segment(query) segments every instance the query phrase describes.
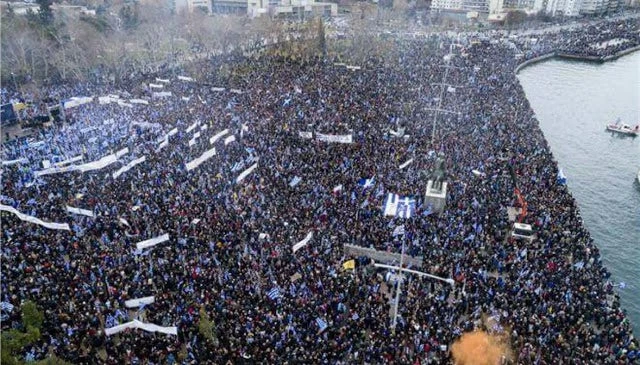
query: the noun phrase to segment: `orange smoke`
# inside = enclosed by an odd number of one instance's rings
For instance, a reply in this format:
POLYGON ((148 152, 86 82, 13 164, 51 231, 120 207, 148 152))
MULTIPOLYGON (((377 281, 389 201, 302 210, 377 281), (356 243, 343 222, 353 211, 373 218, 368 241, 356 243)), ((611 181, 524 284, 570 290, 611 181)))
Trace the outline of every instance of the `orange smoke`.
POLYGON ((456 365, 496 365, 500 364, 503 357, 509 357, 508 347, 501 341, 500 337, 494 336, 483 331, 467 332, 453 344, 451 350, 456 365))

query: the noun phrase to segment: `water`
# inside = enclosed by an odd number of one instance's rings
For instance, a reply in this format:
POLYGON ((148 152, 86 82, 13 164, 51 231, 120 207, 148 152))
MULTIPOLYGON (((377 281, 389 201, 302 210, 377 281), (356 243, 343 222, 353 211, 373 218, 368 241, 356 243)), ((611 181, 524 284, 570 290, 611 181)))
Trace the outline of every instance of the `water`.
POLYGON ((636 336, 640 336, 640 185, 634 180, 640 166, 640 138, 622 138, 605 131, 605 124, 619 117, 628 125, 640 124, 640 51, 608 63, 598 64, 552 60, 523 69, 518 76, 556 159, 568 179, 568 185, 580 208, 583 219, 601 253, 604 263, 611 273, 613 283, 626 282, 627 288, 619 291, 623 308, 627 310, 636 336))

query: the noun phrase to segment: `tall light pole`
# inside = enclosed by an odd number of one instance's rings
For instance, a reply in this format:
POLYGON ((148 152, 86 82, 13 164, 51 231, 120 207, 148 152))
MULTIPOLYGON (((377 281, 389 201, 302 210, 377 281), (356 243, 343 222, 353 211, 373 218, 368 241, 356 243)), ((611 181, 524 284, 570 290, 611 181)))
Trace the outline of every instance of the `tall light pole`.
MULTIPOLYGON (((393 319, 392 326, 393 331, 395 331, 397 320, 398 311, 399 303, 399 298, 401 290, 401 282, 402 284, 401 275, 397 276, 397 284, 395 302, 393 319)), ((398 267, 402 268, 403 266, 405 250, 405 237, 403 234, 402 245, 402 249, 401 253, 400 266, 398 267)))

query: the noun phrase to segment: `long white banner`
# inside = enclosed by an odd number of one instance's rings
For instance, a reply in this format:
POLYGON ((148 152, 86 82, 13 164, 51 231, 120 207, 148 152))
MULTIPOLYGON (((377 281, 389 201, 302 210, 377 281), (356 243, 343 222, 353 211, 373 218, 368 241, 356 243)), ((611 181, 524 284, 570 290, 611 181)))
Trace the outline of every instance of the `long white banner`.
POLYGON ((344 143, 348 144, 353 142, 352 139, 352 135, 329 135, 320 133, 316 133, 316 138, 317 140, 327 142, 344 143))
POLYGON ((70 213, 87 216, 93 218, 94 216, 93 211, 84 209, 72 207, 70 206, 66 206, 66 211, 70 213))
POLYGON ((170 234, 166 233, 161 236, 160 236, 147 240, 136 243, 136 248, 139 250, 146 249, 144 248, 152 247, 161 243, 169 240, 169 235, 170 234))
POLYGON ((133 308, 138 307, 143 304, 145 305, 147 304, 151 304, 155 302, 155 297, 153 296, 147 296, 149 297, 144 297, 125 301, 125 306, 128 308, 133 308))
POLYGON ((74 157, 54 164, 55 167, 60 167, 74 162, 81 161, 83 158, 82 154, 74 157))
POLYGON ((129 151, 128 147, 125 147, 125 148, 118 151, 115 154, 116 159, 121 157, 126 154, 130 152, 129 151))
POLYGON ((186 129, 186 132, 189 133, 198 126, 199 122, 195 121, 197 122, 195 122, 186 129))
POLYGON ((22 163, 26 163, 30 162, 25 158, 21 158, 19 159, 3 161, 2 160, 2 165, 5 166, 17 164, 22 163))
POLYGON ((133 160, 126 165, 122 167, 112 174, 112 176, 115 180, 117 178, 125 172, 129 171, 132 168, 138 164, 139 164, 146 161, 146 156, 144 156, 137 159, 133 160))
POLYGON ((257 162, 241 173, 236 179, 236 183, 239 183, 245 178, 254 170, 257 168, 258 164, 257 162))
POLYGON ((147 105, 150 103, 146 100, 142 99, 130 99, 129 102, 133 104, 142 104, 147 105))
POLYGON ((157 97, 167 97, 172 96, 172 93, 169 91, 164 91, 160 92, 154 92, 152 93, 152 97, 156 98, 157 97))
MULTIPOLYGON (((104 157, 100 159, 100 160, 77 166, 77 170, 84 172, 101 169, 107 166, 116 162, 117 158, 115 154, 111 154, 104 157)), ((128 148, 127 151, 128 153, 128 148)))
POLYGON ((309 232, 305 238, 299 242, 297 243, 292 247, 293 253, 297 252, 300 249, 308 244, 308 243, 311 239, 313 235, 313 232, 309 232))
POLYGON ((213 148, 209 150, 204 152, 201 156, 187 163, 186 162, 186 167, 187 171, 190 171, 196 168, 204 162, 212 157, 216 154, 216 150, 217 149, 213 148))
MULTIPOLYGON (((79 171, 84 172, 101 169, 107 166, 116 162, 117 160, 116 154, 111 154, 104 157, 99 160, 91 162, 81 165, 74 165, 62 167, 55 167, 33 172, 36 177, 52 174, 61 173, 72 171, 79 171)), ((128 152, 128 148, 126 148, 117 152, 121 154, 128 152)))
POLYGON ((226 129, 218 133, 209 139, 210 143, 211 144, 213 144, 214 143, 222 137, 229 132, 229 129, 226 129))
POLYGON ((232 142, 236 141, 236 139, 234 135, 232 135, 230 136, 226 138, 225 137, 224 144, 227 145, 232 142))
POLYGON ((163 333, 169 335, 177 335, 177 326, 165 327, 150 323, 144 323, 137 320, 133 320, 133 321, 125 323, 109 328, 105 328, 105 335, 109 336, 124 331, 128 329, 141 329, 150 332, 156 332, 163 333))
POLYGON ((63 230, 70 230, 69 224, 63 223, 56 223, 46 222, 32 216, 30 216, 20 212, 13 207, 0 204, 0 211, 4 211, 15 214, 21 220, 40 225, 50 229, 63 230))

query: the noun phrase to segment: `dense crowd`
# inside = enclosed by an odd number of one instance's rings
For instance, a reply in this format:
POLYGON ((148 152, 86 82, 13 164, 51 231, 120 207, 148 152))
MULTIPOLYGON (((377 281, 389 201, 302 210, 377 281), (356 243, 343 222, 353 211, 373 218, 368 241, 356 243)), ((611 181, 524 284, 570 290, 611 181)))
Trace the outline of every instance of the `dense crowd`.
MULTIPOLYGON (((19 304, 31 299, 43 310, 45 320, 40 341, 23 350, 22 357, 35 360, 53 353, 75 364, 274 363, 370 363, 437 364, 451 361, 450 346, 462 333, 484 326, 482 319, 491 315, 500 325, 487 329, 508 338, 515 363, 629 364, 638 358, 638 346, 598 252, 565 185, 557 183, 557 166, 514 73, 519 52, 530 58, 565 46, 584 53, 586 40, 601 41, 601 36, 575 29, 531 39, 478 41, 474 36, 454 37, 435 35, 422 39, 395 39, 397 57, 383 61, 374 59, 354 70, 321 58, 300 62, 266 55, 250 58, 222 56, 203 65, 211 70, 206 78, 188 82, 171 75, 158 75, 170 96, 153 96, 152 79, 127 90, 133 98, 149 100, 149 104, 91 102, 74 108, 69 122, 39 131, 33 140, 15 139, 3 145, 3 161, 27 158, 24 162, 2 167, 2 203, 41 220, 70 224, 71 230, 51 230, 2 212, 2 301, 14 307, 3 312, 2 330, 20 325, 19 304), (404 283, 396 331, 390 330, 393 284, 360 257, 355 270, 344 270, 343 263, 351 258, 342 245, 351 244, 397 253, 405 243, 407 255, 423 257, 422 271, 456 280, 455 285, 414 277, 404 283), (449 185, 445 212, 435 215, 423 199, 426 172, 433 169, 437 157, 445 159, 449 185), (44 160, 54 163, 80 155, 85 163, 125 148, 129 151, 104 169, 36 176, 44 160), (535 240, 510 239, 507 207, 517 206, 511 170, 529 206, 524 222, 534 226, 535 240), (415 197, 419 204, 412 218, 384 217, 381 208, 388 193, 415 197), (178 326, 177 336, 131 329, 107 337, 104 329, 134 319, 163 326, 178 326), (300 131, 352 136, 353 143, 331 143, 301 137, 300 131), (152 248, 136 250, 136 243, 168 233, 171 239, 152 248), (140 308, 125 309, 125 300, 155 295, 155 302, 140 308), (435 141, 430 142, 434 113, 426 109, 440 106, 461 114, 438 114, 435 141), (215 146, 217 154, 193 170, 184 166, 215 146), (147 159, 114 179, 113 172, 142 155, 147 159), (452 50, 446 82, 457 86, 441 92, 446 55, 452 50), (94 218, 66 212, 66 205, 91 210, 94 218), (198 328, 205 316, 214 324, 211 337, 198 328), (233 66, 233 79, 218 74, 221 64, 233 66), (313 232, 307 245, 293 253, 292 246, 313 232), (236 177, 256 162, 258 167, 241 182, 236 177), (388 132, 404 126, 406 136, 396 137, 388 132), (227 128, 228 133, 213 143, 209 139, 227 128), (398 225, 405 225, 405 235, 392 234, 398 225), (359 181, 373 178, 373 183, 364 188, 359 181), (413 158, 406 169, 398 166, 413 158)), ((625 20, 598 24, 598 31, 629 40, 623 47, 638 43, 638 23, 625 20)), ((122 91, 80 85, 56 89, 57 97, 118 94, 126 101, 122 91)))

